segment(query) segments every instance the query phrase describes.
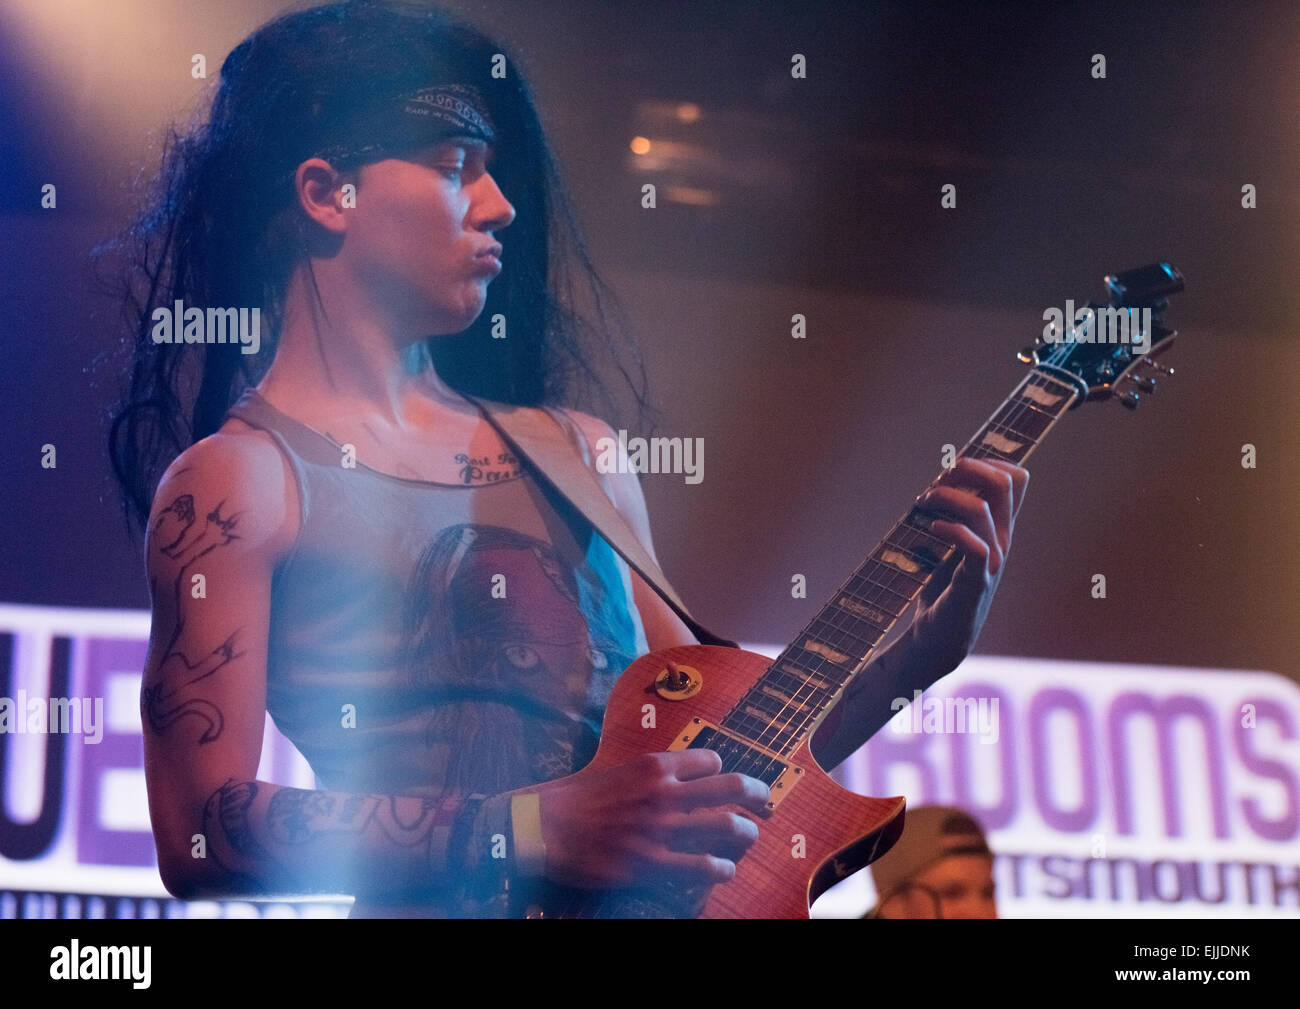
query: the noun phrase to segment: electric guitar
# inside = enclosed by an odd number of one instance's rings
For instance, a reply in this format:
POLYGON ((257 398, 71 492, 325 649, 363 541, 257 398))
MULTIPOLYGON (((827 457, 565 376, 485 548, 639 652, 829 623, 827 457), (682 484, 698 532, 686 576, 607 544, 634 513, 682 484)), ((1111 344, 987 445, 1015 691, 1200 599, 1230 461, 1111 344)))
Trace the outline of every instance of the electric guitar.
MULTIPOLYGON (((885 853, 902 833, 905 799, 861 797, 840 787, 817 764, 808 748, 812 735, 881 642, 955 548, 929 530, 938 513, 913 506, 776 660, 743 650, 705 645, 672 647, 645 655, 627 667, 610 694, 596 756, 576 777, 618 765, 645 753, 704 747, 721 754, 724 772, 742 772, 766 782, 772 795, 756 841, 740 860, 733 880, 710 887, 681 887, 653 881, 631 888, 595 892, 543 883, 510 893, 512 912, 524 917, 808 917, 811 903, 824 891, 885 853), (645 705, 655 705, 654 727, 646 728, 645 705)), ((1184 289, 1183 277, 1164 262, 1105 277, 1109 305, 1089 304, 1019 353, 1031 370, 958 455, 1022 463, 1066 411, 1087 401, 1115 398, 1131 409, 1154 385, 1154 372, 1173 373, 1155 361, 1177 335, 1160 321, 1169 296, 1184 289)))

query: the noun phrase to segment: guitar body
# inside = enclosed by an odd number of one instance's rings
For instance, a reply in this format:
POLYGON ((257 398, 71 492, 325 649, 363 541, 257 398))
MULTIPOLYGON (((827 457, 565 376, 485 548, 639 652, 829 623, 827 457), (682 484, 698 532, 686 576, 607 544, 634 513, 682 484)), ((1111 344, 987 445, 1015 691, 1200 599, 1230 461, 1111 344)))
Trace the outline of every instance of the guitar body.
MULTIPOLYGON (((583 891, 547 885, 518 896, 516 912, 528 917, 617 917, 808 918, 811 902, 832 885, 886 853, 903 829, 904 798, 866 798, 841 788, 818 765, 807 748, 811 732, 791 754, 776 757, 786 769, 772 789, 774 805, 768 818, 757 818, 760 837, 737 864, 737 874, 730 882, 689 892, 651 887, 625 891, 583 891)), ((705 726, 717 726, 772 664, 772 659, 739 649, 702 645, 672 647, 640 657, 622 674, 609 698, 597 754, 575 777, 619 765, 643 754, 679 749, 705 726), (681 700, 666 699, 655 687, 670 661, 699 675, 695 692, 681 700), (654 705, 654 728, 642 728, 648 719, 643 706, 654 705)))

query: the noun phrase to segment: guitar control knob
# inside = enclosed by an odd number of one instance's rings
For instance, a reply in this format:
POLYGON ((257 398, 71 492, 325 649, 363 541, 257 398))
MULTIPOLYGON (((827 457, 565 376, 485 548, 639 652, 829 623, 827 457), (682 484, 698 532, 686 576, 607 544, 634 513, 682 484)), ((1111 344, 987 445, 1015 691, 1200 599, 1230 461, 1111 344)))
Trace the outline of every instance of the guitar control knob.
POLYGON ((662 697, 668 700, 683 700, 699 692, 702 684, 702 676, 696 668, 688 665, 680 665, 669 660, 656 676, 653 689, 662 697))
POLYGON ((1137 408, 1139 404, 1139 393, 1134 390, 1124 394, 1119 397, 1119 402, 1128 409, 1133 410, 1137 408))

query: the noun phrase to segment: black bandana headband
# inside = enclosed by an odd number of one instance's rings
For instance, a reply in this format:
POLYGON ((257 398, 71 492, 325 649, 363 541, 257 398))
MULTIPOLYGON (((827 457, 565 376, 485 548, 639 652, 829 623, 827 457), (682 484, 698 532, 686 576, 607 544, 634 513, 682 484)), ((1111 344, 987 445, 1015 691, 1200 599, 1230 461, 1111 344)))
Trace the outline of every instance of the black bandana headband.
POLYGON ((358 112, 346 133, 352 136, 363 135, 368 138, 364 143, 341 141, 327 143, 316 151, 315 155, 337 163, 338 167, 402 153, 411 149, 459 136, 472 137, 491 144, 497 136, 479 91, 470 85, 450 84, 423 87, 358 112))

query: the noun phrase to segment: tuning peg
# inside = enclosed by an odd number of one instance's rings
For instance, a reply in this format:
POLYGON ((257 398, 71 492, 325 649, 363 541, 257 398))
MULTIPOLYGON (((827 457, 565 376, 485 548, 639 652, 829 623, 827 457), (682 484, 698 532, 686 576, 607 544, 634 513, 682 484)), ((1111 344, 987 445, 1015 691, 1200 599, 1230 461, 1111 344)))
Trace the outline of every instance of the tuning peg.
POLYGON ((1140 397, 1138 392, 1131 391, 1118 396, 1119 402, 1128 409, 1133 410, 1138 407, 1140 397))
POLYGON ((1148 356, 1142 359, 1142 364, 1158 372, 1172 376, 1174 373, 1174 369, 1161 364, 1156 360, 1148 356))
POLYGON ((1133 380, 1138 389, 1147 393, 1154 393, 1156 386, 1155 379, 1148 377, 1134 378, 1133 380))

